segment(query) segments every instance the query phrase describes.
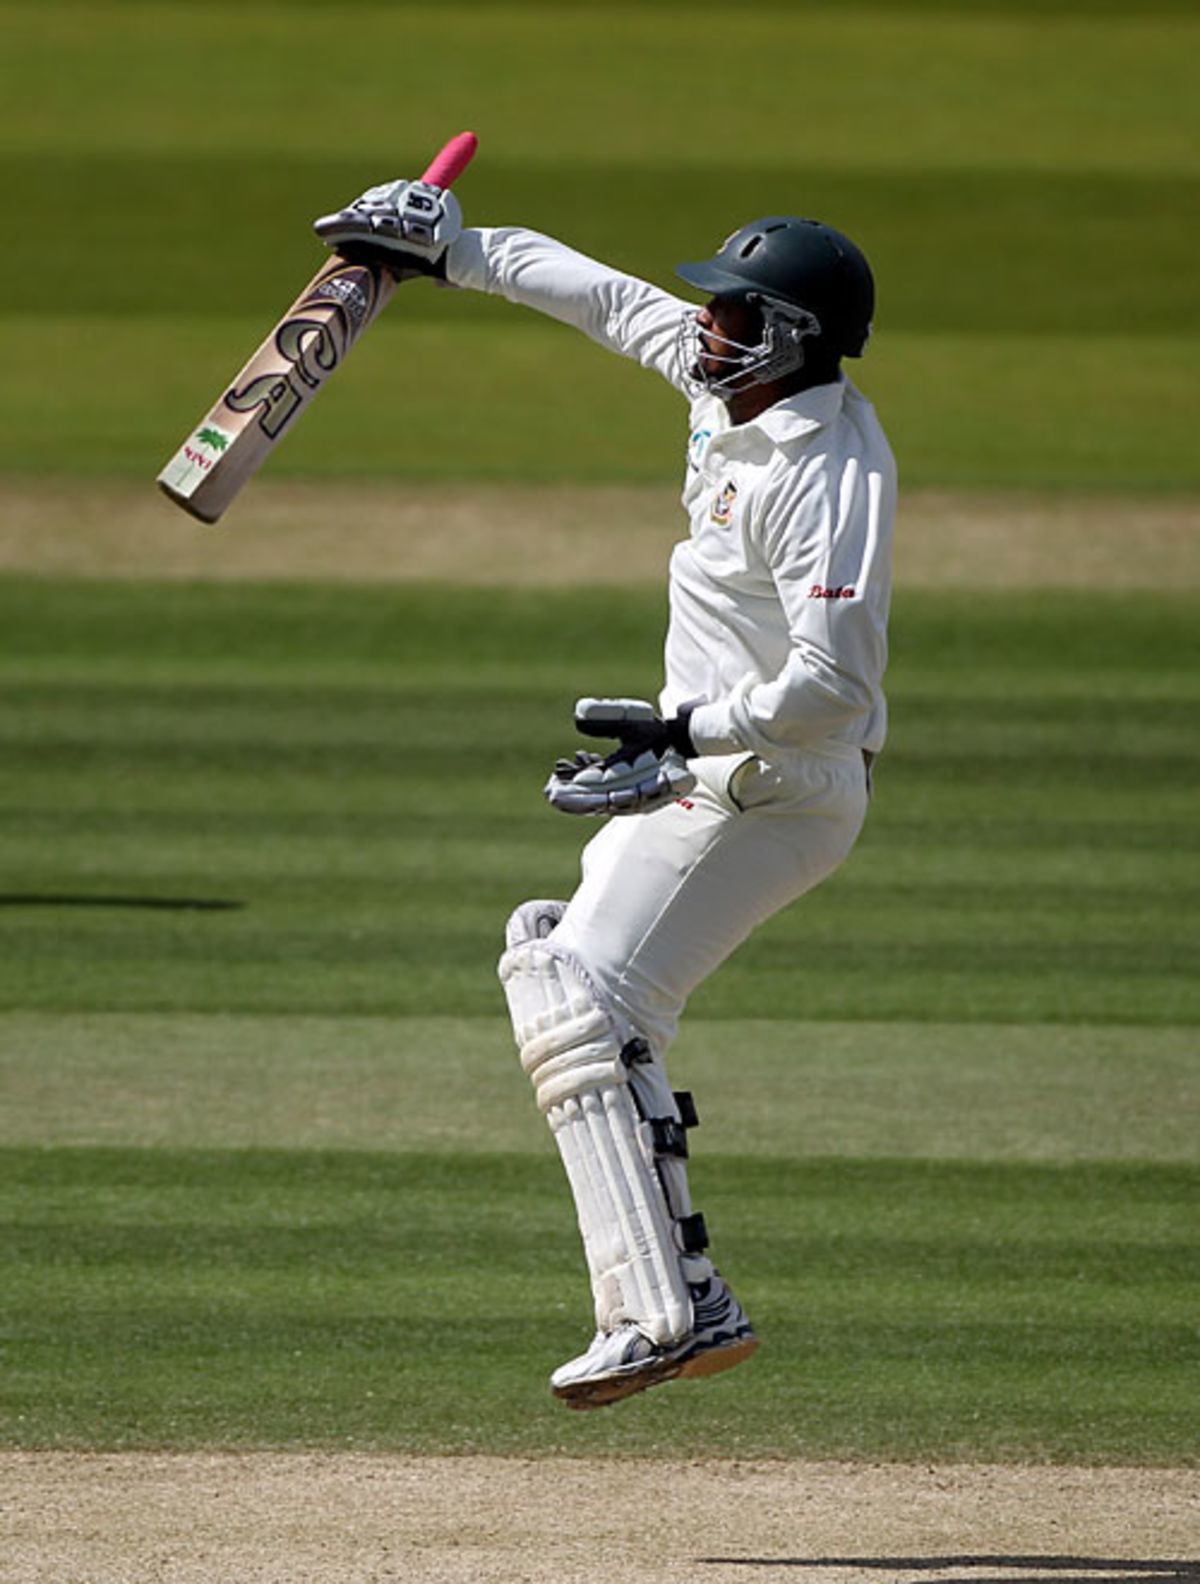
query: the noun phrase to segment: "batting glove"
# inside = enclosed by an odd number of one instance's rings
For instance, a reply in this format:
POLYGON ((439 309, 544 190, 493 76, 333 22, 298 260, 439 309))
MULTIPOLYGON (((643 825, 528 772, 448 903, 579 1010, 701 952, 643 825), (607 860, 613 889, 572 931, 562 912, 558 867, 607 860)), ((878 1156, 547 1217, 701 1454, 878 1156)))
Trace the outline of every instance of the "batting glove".
POLYGON ((575 728, 584 736, 617 738, 622 746, 606 757, 580 750, 571 759, 559 759, 543 793, 552 806, 564 812, 582 815, 633 814, 647 812, 679 799, 693 789, 697 781, 685 761, 695 753, 688 730, 689 706, 667 721, 657 715, 652 704, 642 700, 585 698, 576 702, 575 728))
POLYGON ((370 188, 346 208, 315 220, 313 229, 325 244, 346 258, 385 262, 400 271, 444 277, 444 257, 447 246, 462 232, 462 212, 454 193, 421 181, 397 180, 370 188))

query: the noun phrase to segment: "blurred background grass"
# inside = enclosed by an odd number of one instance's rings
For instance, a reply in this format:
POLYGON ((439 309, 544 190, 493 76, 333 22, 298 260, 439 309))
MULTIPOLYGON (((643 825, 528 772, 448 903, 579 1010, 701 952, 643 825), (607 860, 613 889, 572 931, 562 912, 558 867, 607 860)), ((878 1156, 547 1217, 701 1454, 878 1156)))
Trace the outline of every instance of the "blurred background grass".
MULTIPOLYGON (((1200 235, 1200 118, 1192 72, 1200 31, 1194 6, 1152 2, 1129 14, 1110 4, 857 5, 608 5, 158 4, 63 0, 52 7, 4 4, 0 110, 10 234, 0 264, 6 384, 0 398, 0 468, 147 475, 241 362, 320 260, 309 221, 379 178, 418 171, 445 136, 467 126, 480 132, 481 153, 460 187, 469 222, 532 224, 668 286, 677 261, 707 254, 731 228, 756 212, 816 212, 860 240, 880 276, 877 334, 860 376, 886 417, 909 483, 1186 490, 1200 483, 1192 420, 1200 388, 1200 303, 1193 269, 1200 235)), ((670 465, 682 420, 674 395, 561 331, 469 294, 436 293, 423 283, 404 292, 322 401, 321 418, 269 462, 269 472, 648 479, 670 465)))

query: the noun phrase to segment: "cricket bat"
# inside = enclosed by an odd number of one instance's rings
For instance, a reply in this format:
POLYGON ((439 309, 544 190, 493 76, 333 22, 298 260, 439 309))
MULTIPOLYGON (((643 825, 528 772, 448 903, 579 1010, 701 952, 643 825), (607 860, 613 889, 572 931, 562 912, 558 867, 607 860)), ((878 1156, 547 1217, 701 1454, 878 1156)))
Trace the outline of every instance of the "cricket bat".
MULTIPOLYGON (((335 254, 309 283, 219 399, 160 472, 155 482, 169 498, 202 522, 214 524, 389 301, 399 282, 385 264, 355 264, 335 254)), ((450 187, 472 159, 477 145, 475 133, 463 132, 446 144, 421 177, 422 182, 443 189, 450 187)))

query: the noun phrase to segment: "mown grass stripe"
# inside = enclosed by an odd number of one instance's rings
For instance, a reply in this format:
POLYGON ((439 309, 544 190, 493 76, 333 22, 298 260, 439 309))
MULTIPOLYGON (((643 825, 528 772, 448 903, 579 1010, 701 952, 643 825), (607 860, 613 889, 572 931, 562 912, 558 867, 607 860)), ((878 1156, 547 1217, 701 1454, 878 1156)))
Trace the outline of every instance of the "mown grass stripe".
POLYGON ((429 7, 214 5, 210 14, 222 41, 219 53, 199 33, 197 8, 154 4, 133 9, 96 4, 6 5, 5 110, 11 145, 38 150, 254 149, 259 160, 301 148, 352 155, 369 166, 360 185, 395 171, 418 170, 438 137, 467 124, 482 131, 485 152, 540 160, 561 155, 580 165, 640 161, 648 150, 682 164, 694 159, 737 179, 763 163, 785 163, 798 145, 812 164, 871 165, 883 159, 897 169, 1021 165, 1032 168, 1195 170, 1194 139, 1188 139, 1194 17, 1146 6, 1119 18, 1048 7, 1004 13, 991 4, 929 8, 738 7, 738 45, 746 59, 771 64, 763 91, 726 93, 719 116, 696 115, 696 97, 712 70, 711 27, 688 26, 662 7, 616 5, 604 30, 583 10, 505 4, 429 7), (396 59, 432 58, 451 51, 456 70, 394 93, 396 59), (389 105, 385 120, 355 112, 369 102, 389 105), (222 114, 210 114, 213 85, 221 87, 222 114), (356 105, 347 106, 344 84, 356 82, 356 105), (204 72, 186 69, 204 47, 204 72))
MULTIPOLYGON (((683 473, 687 406, 665 383, 557 325, 498 302, 483 305, 494 317, 464 325, 442 320, 443 295, 416 284, 397 297, 315 405, 267 461, 261 478, 407 482, 473 480, 503 493, 535 483, 644 484, 673 491, 683 473)), ((1200 451, 1193 445, 1189 419, 1196 405, 1200 336, 1057 336, 1020 332, 1000 315, 991 334, 937 335, 879 330, 865 360, 850 372, 879 410, 900 462, 902 485, 1063 491, 1200 491, 1200 451)), ((0 319, 9 378, 0 394, 0 469, 43 476, 139 478, 151 503, 153 477, 278 315, 215 319, 117 315, 0 319)), ((162 533, 204 533, 159 500, 162 533)), ((226 519, 231 530, 246 522, 257 480, 226 519)), ((195 540, 222 567, 220 534, 195 540)), ((357 518, 340 508, 337 537, 357 533, 357 518)), ((1056 582, 1056 550, 1048 538, 1046 578, 1056 582)))
MULTIPOLYGON (((755 213, 811 212, 843 227, 864 245, 879 276, 878 328, 893 332, 994 333, 1000 329, 1100 337, 1195 333, 1200 314, 1192 284, 1200 178, 1012 171, 843 171, 804 161, 790 171, 748 169, 739 176, 736 214, 714 213, 709 166, 615 165, 606 168, 518 165, 492 158, 473 201, 480 220, 532 225, 691 296, 672 275, 675 263, 711 252, 734 221, 755 213), (1136 237, 1136 276, 1131 276, 1130 237, 1136 237)), ((190 314, 202 303, 211 315, 259 313, 268 326, 286 303, 286 282, 299 288, 319 264, 320 253, 308 229, 313 212, 362 186, 358 162, 275 155, 255 163, 232 157, 103 154, 8 156, 0 161, 0 178, 23 217, 0 267, 10 287, 4 296, 27 314, 190 314), (44 239, 57 225, 56 193, 75 192, 76 224, 86 224, 93 264, 84 272, 66 251, 46 250, 44 239)), ((438 320, 463 326, 494 318, 497 306, 469 293, 439 297, 438 320)))
MULTIPOLYGON (((1043 21, 1071 17, 1127 18, 1130 10, 1123 0, 972 0, 971 12, 985 15, 1022 17, 1031 16, 1043 21)), ((932 10, 962 15, 961 0, 809 0, 806 12, 861 13, 884 18, 910 9, 919 17, 932 10)), ((508 5, 508 10, 590 13, 594 0, 521 0, 518 6, 508 5)), ((1138 15, 1146 17, 1194 17, 1192 0, 1147 0, 1138 6, 1138 15)), ((612 5, 612 12, 662 13, 674 23, 677 16, 677 0, 630 0, 612 5)), ((222 6, 240 13, 260 7, 277 9, 278 0, 177 0, 176 0, 174 4, 214 10, 222 6)), ((743 11, 754 13, 793 13, 794 0, 749 0, 743 11)), ((498 0, 453 0, 454 10, 494 11, 500 9, 498 0)), ((108 9, 115 12, 123 8, 142 12, 147 0, 104 0, 108 9)), ((726 0, 690 0, 690 10, 700 13, 709 10, 721 11, 726 0)), ((353 0, 356 10, 377 6, 395 9, 395 0, 353 0)), ((290 8, 322 8, 327 0, 289 0, 290 8)))
MULTIPOLYGON (((594 687, 597 673, 633 697, 656 687, 663 613, 658 592, 616 594, 356 587, 61 585, 19 579, 0 587, 8 644, 0 719, 10 751, 0 771, 0 1006, 30 1009, 417 1015, 441 1011, 493 1018, 499 1003, 493 968, 502 920, 525 894, 569 894, 584 833, 544 808, 535 769, 561 752, 569 701, 594 687), (554 687, 546 683, 545 655, 556 654, 554 687), (173 899, 222 905, 166 908, 173 899)), ((892 741, 879 769, 875 805, 859 850, 831 882, 761 931, 694 1000, 693 1012, 711 1018, 1190 1024, 1200 1016, 1200 994, 1187 952, 1200 902, 1188 769, 1195 760, 1187 702, 1195 687, 1196 622, 1188 596, 901 594, 896 603, 892 741)))
POLYGON ((793 1455, 1037 1457, 1078 1461, 1185 1462, 1195 1454, 1186 1382, 1198 1348, 1189 1291, 1197 1174, 1164 1166, 988 1167, 957 1163, 709 1161, 697 1175, 725 1259, 765 1337, 763 1353, 732 1382, 656 1395, 598 1423, 570 1418, 540 1390, 546 1371, 580 1341, 588 1320, 571 1213, 555 1159, 313 1152, 2 1151, 5 1292, 0 1437, 30 1446, 359 1445, 419 1451, 579 1449, 714 1454, 714 1450, 793 1455))
MULTIPOLYGON (((352 1018, 340 1016, 240 1017, 232 1014, 10 1013, 0 1017, 0 1143, 7 1145, 205 1148, 328 1148, 450 1153, 480 1150, 546 1156, 551 1142, 516 1059, 508 1021, 498 997, 489 1017, 352 1018)), ((734 1063, 729 1023, 689 1016, 671 1061, 675 1082, 694 1091, 704 1124, 693 1144, 697 1170, 719 1155, 799 1159, 830 1155, 1045 1162, 1150 1160, 1200 1164, 1194 1117, 1199 1079, 1194 1028, 1166 1027, 788 1021, 760 1016, 739 1023, 734 1063)))

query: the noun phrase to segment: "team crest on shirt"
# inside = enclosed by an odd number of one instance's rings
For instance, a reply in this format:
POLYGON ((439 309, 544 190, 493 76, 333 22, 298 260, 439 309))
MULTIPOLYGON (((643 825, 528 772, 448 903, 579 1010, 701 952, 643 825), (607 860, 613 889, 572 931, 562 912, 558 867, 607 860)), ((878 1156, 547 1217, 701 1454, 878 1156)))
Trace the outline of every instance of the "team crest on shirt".
POLYGON ((713 501, 710 513, 710 517, 713 523, 722 526, 728 525, 731 519, 736 498, 738 493, 736 484, 732 480, 725 483, 713 501))

